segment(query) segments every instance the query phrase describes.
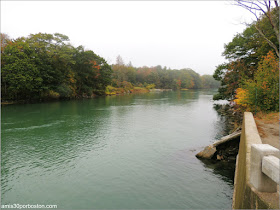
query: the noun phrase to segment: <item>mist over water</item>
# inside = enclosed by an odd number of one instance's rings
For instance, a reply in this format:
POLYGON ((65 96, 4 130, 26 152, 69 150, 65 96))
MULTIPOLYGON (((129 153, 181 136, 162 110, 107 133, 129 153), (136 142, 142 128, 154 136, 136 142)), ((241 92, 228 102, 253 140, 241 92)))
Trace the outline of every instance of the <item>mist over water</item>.
POLYGON ((200 161, 195 156, 199 149, 211 143, 224 134, 225 122, 213 107, 212 95, 216 92, 212 90, 190 90, 178 92, 169 91, 165 92, 102 97, 86 100, 78 100, 36 104, 14 105, 2 107, 1 170, 1 176, 2 204, 57 204, 59 209, 188 209, 231 208, 233 188, 233 181, 229 171, 226 167, 218 168, 200 161))

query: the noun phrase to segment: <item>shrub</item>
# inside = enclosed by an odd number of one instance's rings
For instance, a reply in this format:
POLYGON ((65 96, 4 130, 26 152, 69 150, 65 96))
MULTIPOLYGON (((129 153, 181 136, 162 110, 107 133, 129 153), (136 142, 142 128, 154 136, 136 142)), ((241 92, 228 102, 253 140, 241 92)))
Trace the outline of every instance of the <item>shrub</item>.
POLYGON ((145 87, 148 89, 154 89, 155 88, 155 84, 149 84, 145 87))
POLYGON ((53 99, 58 99, 60 96, 60 94, 52 90, 49 90, 47 94, 47 97, 53 99))

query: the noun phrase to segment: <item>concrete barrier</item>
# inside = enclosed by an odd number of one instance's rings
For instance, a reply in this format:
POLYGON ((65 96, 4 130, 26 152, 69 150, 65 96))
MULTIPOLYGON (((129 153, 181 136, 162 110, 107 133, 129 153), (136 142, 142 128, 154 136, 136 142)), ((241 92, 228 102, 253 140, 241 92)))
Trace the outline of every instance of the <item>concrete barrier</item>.
MULTIPOLYGON (((251 156, 254 152, 255 147, 252 145, 261 145, 262 142, 257 129, 252 113, 248 112, 245 112, 244 115, 242 127, 242 132, 239 147, 239 151, 236 162, 236 166, 234 182, 234 190, 232 208, 235 209, 279 209, 279 196, 278 192, 261 192, 254 187, 251 183, 251 170, 254 170, 255 167, 251 168, 251 156), (250 151, 252 147, 253 151, 250 151)), ((258 169, 262 168, 262 161, 260 161, 254 166, 258 169)), ((276 191, 274 187, 272 191, 276 191)), ((260 180, 256 178, 257 182, 260 180)), ((265 154, 271 154, 270 152, 265 154)), ((252 172, 253 174, 256 172, 252 172)))
POLYGON ((279 171, 280 173, 279 164, 279 158, 278 158, 274 156, 264 156, 262 162, 262 172, 268 176, 271 179, 275 182, 275 186, 277 183, 279 186, 279 171))
MULTIPOLYGON (((274 181, 264 173, 263 173, 262 169, 263 163, 263 158, 266 156, 273 155, 277 156, 279 152, 279 150, 270 145, 266 144, 253 144, 251 148, 251 158, 250 173, 251 171, 250 178, 250 182, 258 191, 263 192, 277 192, 277 183, 274 181)), ((269 174, 275 174, 274 170, 278 170, 273 168, 264 165, 264 168, 273 170, 274 171, 269 171, 269 174)), ((279 169, 277 172, 279 177, 279 169)), ((264 163, 269 165, 269 162, 264 163)), ((275 157, 277 159, 279 164, 279 159, 275 157)))

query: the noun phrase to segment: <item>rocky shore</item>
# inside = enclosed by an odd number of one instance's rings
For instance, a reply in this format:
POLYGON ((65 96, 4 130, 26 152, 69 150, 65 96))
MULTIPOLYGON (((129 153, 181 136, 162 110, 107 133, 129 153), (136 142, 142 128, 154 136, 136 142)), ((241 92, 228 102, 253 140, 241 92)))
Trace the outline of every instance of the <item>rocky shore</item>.
POLYGON ((235 162, 236 158, 236 156, 238 153, 240 139, 241 131, 240 127, 237 129, 231 134, 224 137, 210 145, 206 147, 200 152, 196 154, 196 158, 209 159, 216 160, 220 161, 221 160, 229 162, 235 162))
POLYGON ((241 133, 242 113, 236 111, 233 107, 228 104, 215 104, 214 107, 218 114, 221 116, 225 123, 225 135, 221 138, 215 142, 205 147, 203 150, 196 154, 196 157, 200 159, 216 161, 230 162, 235 163, 239 148, 240 137, 241 133))

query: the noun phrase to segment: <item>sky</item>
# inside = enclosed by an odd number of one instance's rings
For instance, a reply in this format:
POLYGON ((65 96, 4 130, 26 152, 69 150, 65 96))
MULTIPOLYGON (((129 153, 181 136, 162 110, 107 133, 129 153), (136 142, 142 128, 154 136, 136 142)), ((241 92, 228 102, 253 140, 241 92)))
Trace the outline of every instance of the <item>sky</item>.
POLYGON ((229 43, 237 33, 242 33, 245 28, 244 22, 249 23, 253 21, 252 15, 243 8, 232 5, 232 1, 108 1, 5 1, 1 0, 1 33, 7 33, 12 39, 37 33, 60 33, 66 35, 70 38, 70 43, 76 47, 80 45, 102 57, 110 64, 114 64, 118 55, 122 57, 125 63, 131 62, 134 67, 159 65, 174 69, 190 68, 201 74, 213 74, 217 65, 226 61, 222 55, 224 44, 229 43))

